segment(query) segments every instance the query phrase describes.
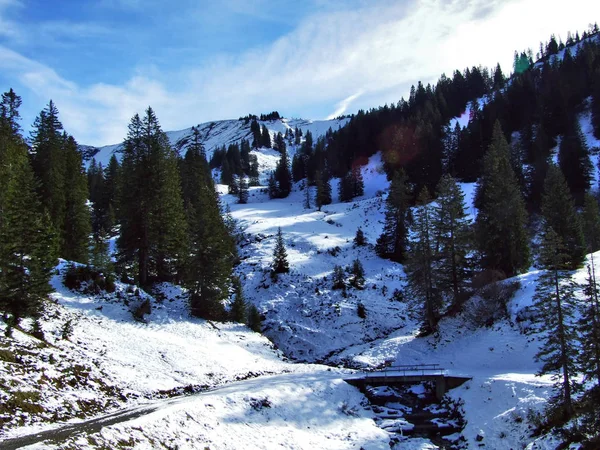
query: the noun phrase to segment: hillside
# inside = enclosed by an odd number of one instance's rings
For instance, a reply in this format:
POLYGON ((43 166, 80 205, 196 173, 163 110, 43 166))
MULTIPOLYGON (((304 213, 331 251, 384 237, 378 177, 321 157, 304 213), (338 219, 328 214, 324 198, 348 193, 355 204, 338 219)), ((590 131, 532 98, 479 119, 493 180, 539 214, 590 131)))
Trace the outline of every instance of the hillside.
MULTIPOLYGON (((201 141, 205 148, 209 160, 215 148, 237 143, 244 139, 251 139, 250 122, 238 118, 238 120, 224 120, 199 124, 197 128, 201 135, 201 141)), ((287 129, 293 130, 297 127, 304 133, 310 131, 315 139, 326 134, 329 128, 335 131, 346 124, 350 119, 317 120, 293 119, 278 119, 267 121, 258 121, 261 126, 266 125, 272 140, 278 132, 284 134, 287 129)), ((119 155, 120 143, 97 148, 87 145, 82 146, 87 159, 95 158, 97 162, 106 167, 113 153, 119 155)), ((180 142, 191 135, 191 127, 186 129, 165 132, 171 145, 183 154, 186 145, 180 142)), ((124 129, 124 138, 127 133, 124 129)))

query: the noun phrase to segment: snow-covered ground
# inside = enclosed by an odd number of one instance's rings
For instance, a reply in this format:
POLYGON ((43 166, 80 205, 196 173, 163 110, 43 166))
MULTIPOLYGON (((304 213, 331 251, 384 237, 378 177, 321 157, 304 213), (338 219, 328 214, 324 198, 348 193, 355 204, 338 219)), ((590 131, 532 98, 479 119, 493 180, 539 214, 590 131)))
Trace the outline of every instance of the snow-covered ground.
MULTIPOLYGON (((366 194, 350 203, 339 203, 334 181, 334 203, 319 210, 303 208, 304 192, 300 182, 287 199, 269 200, 264 188, 252 188, 248 204, 239 206, 223 185, 218 187, 244 234, 240 252, 242 263, 235 269, 242 278, 246 298, 265 315, 264 337, 236 323, 215 324, 188 317, 181 289, 170 285, 161 286, 159 292, 135 294, 129 286, 117 283, 117 294, 96 296, 74 293, 63 287, 58 274, 53 280, 55 302, 41 322, 47 345, 16 329, 13 339, 0 338, 1 349, 23 348, 32 353, 26 375, 17 369, 27 363, 0 360, 0 396, 11 389, 38 392, 38 402, 46 411, 36 415, 24 411, 0 431, 0 438, 14 437, 118 409, 156 403, 157 410, 136 419, 108 426, 93 434, 70 438, 57 448, 157 448, 313 448, 388 449, 391 435, 377 427, 363 394, 342 381, 350 371, 332 366, 373 368, 388 364, 437 363, 451 374, 473 378, 448 394, 461 402, 467 424, 463 434, 469 448, 522 448, 532 440, 530 419, 542 410, 551 394, 551 380, 534 376, 540 366, 532 358, 538 349, 538 337, 531 331, 523 313, 530 307, 538 272, 519 276, 520 288, 509 305, 510 317, 489 327, 476 327, 466 314, 442 320, 439 335, 416 338, 419 323, 413 302, 404 296, 404 273, 400 265, 376 257, 373 246, 383 227, 386 180, 377 154, 362 168, 366 194), (333 290, 331 276, 335 264, 346 268, 357 258, 365 268, 365 289, 333 290), (282 227, 291 271, 273 281, 269 274, 277 228, 282 227), (147 298, 153 307, 147 323, 133 321, 130 308, 147 298), (356 248, 352 241, 359 226, 363 229, 369 245, 356 248), (74 327, 69 339, 63 339, 62 330, 69 319, 74 327), (195 391, 194 396, 172 399, 175 394, 195 391), (77 374, 67 370, 76 363, 82 367, 77 374), (363 319, 357 312, 361 303, 367 312, 363 319), (90 399, 97 399, 96 409, 89 407, 90 399), (304 362, 291 363, 285 356, 304 362)), ((413 438, 396 443, 395 449, 437 448, 425 438, 413 438)), ((462 184, 471 218, 477 213, 472 206, 474 184, 462 184)), ((583 270, 575 275, 580 282, 586 276, 583 270)), ((46 442, 31 448, 51 448, 46 442)))
MULTIPOLYGON (((209 160, 216 148, 240 142, 243 138, 252 141, 252 135, 250 129, 250 123, 243 120, 221 120, 223 121, 208 122, 197 125, 198 129, 209 160)), ((297 127, 305 134, 310 131, 315 141, 320 137, 325 135, 330 128, 335 131, 347 124, 350 119, 317 120, 289 119, 283 119, 268 121, 258 121, 260 125, 264 125, 268 129, 272 143, 278 131, 285 135, 287 129, 293 130, 297 127)), ((120 158, 119 152, 122 143, 99 147, 94 157, 96 161, 106 167, 112 155, 116 154, 120 158)), ((178 148, 178 141, 191 135, 191 128, 165 132, 173 148, 178 148)), ((266 157, 270 155, 269 150, 264 148, 266 157)), ((90 150, 91 146, 84 146, 90 150)), ((124 140, 126 131, 124 130, 124 140)))

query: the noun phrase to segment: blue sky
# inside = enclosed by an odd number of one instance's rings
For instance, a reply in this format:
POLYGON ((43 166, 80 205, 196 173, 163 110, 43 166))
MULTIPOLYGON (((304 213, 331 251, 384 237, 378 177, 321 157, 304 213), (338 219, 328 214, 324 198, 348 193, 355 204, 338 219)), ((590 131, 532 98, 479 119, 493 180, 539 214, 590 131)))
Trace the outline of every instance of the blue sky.
POLYGON ((202 122, 278 110, 285 116, 320 119, 400 100, 418 80, 434 82, 442 72, 449 74, 455 69, 481 64, 491 66, 498 62, 509 72, 514 50, 531 47, 535 50, 553 32, 565 38, 568 30, 583 30, 600 16, 600 2, 581 0, 562 2, 551 0, 347 0, 222 0, 216 1, 170 0, 0 0, 0 88, 3 92, 12 87, 23 98, 22 117, 25 131, 50 98, 57 103, 65 129, 80 142, 98 146, 122 141, 131 116, 151 104, 166 130, 181 129, 202 122))

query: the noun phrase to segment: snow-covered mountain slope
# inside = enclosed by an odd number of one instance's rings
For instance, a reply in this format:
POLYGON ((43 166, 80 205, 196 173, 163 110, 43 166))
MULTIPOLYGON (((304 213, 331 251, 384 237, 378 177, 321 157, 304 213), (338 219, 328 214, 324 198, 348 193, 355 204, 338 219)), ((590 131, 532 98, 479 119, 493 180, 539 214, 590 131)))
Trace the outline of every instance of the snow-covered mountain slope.
MULTIPOLYGON (((226 120, 204 123, 197 126, 209 159, 216 148, 239 142, 243 139, 251 140, 250 122, 242 119, 236 120, 226 120)), ((309 130, 315 140, 319 137, 325 135, 330 128, 334 131, 347 124, 350 119, 346 118, 342 119, 325 120, 285 119, 258 121, 261 126, 265 125, 269 131, 272 141, 278 132, 284 134, 287 129, 294 130, 297 126, 304 134, 309 130)), ((95 152, 92 147, 86 145, 81 147, 88 159, 92 156, 105 167, 114 153, 118 156, 122 143, 100 147, 95 152)), ((191 128, 165 132, 172 146, 181 151, 181 141, 191 135, 191 128)))

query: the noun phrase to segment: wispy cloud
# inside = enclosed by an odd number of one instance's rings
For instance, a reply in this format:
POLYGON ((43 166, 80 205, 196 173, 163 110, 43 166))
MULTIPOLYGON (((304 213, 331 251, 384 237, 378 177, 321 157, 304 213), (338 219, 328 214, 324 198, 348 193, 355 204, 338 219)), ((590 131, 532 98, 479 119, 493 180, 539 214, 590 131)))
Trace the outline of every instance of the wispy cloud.
POLYGON ((363 91, 360 91, 347 97, 338 103, 337 103, 335 111, 327 117, 327 120, 331 120, 344 114, 348 111, 348 109, 352 102, 362 95, 363 91))
MULTIPOLYGON (((53 98, 59 107, 65 126, 80 142, 99 145, 118 142, 125 136, 127 124, 132 115, 150 105, 154 107, 165 129, 179 129, 204 121, 235 117, 251 112, 259 113, 276 109, 283 113, 321 118, 334 111, 332 116, 399 100, 417 80, 433 81, 442 73, 478 64, 493 65, 499 60, 508 72, 514 50, 536 45, 552 32, 563 33, 586 26, 589 17, 598 17, 600 7, 585 0, 572 0, 569 8, 550 8, 546 0, 473 0, 412 0, 404 2, 354 1, 351 7, 339 8, 339 3, 326 0, 311 0, 318 5, 315 13, 306 14, 293 29, 266 45, 224 54, 211 54, 196 64, 175 48, 170 64, 158 66, 147 63, 128 68, 129 75, 123 83, 78 83, 63 72, 61 76, 52 68, 22 56, 6 47, 0 47, 0 69, 39 99, 53 98)), ((284 8, 271 8, 264 14, 261 8, 236 0, 225 0, 228 7, 257 20, 270 20, 274 11, 289 14, 284 8)), ((105 28, 84 23, 73 33, 105 33, 105 28)), ((129 9, 140 5, 137 0, 104 0, 116 7, 125 3, 129 9)), ((2 21, 2 3, 11 0, 0 0, 0 25, 2 21)), ((186 25, 193 26, 193 17, 186 25)), ((179 17, 182 25, 186 17, 179 17)))

